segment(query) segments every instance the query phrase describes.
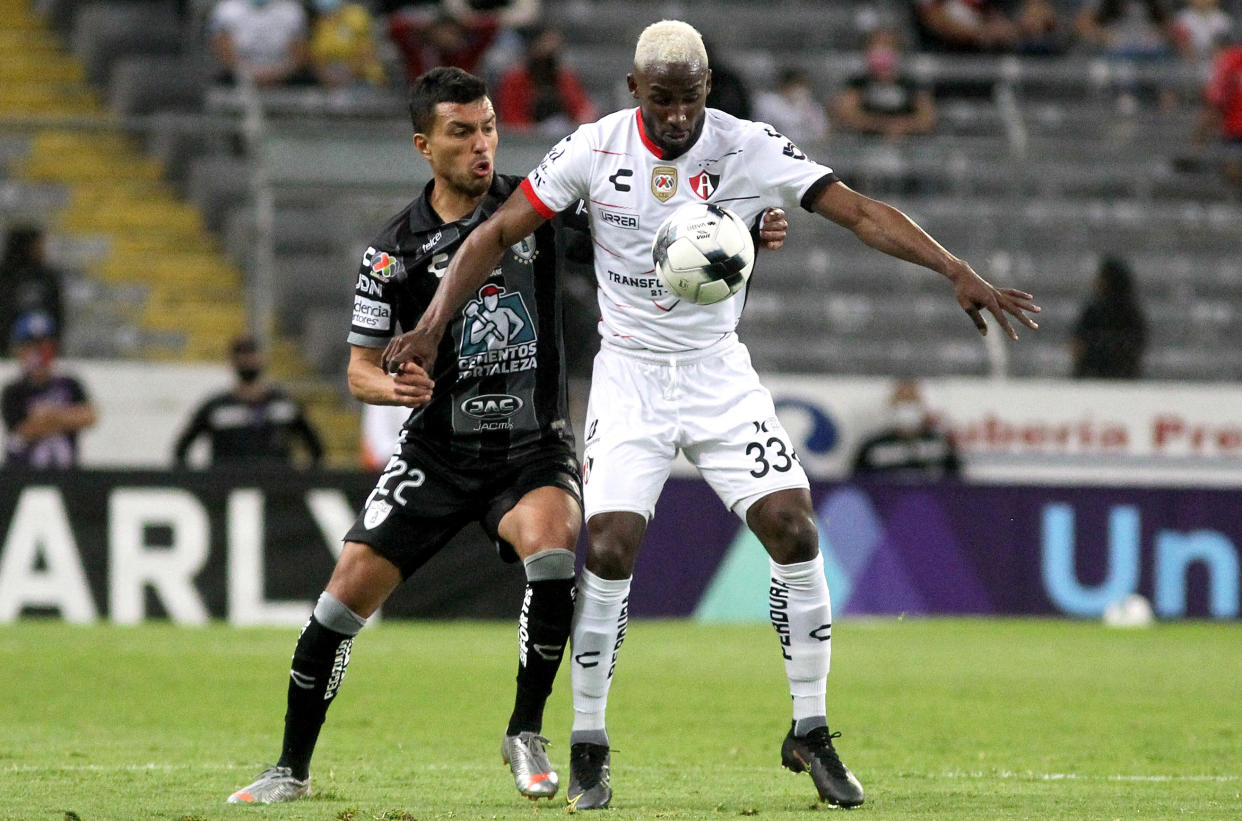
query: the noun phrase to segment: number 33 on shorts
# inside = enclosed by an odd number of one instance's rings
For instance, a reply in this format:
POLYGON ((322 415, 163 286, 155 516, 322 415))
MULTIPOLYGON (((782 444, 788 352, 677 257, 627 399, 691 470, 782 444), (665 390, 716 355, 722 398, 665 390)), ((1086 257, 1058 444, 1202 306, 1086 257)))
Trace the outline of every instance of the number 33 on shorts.
POLYGON ((756 438, 747 444, 745 451, 748 457, 754 458, 755 466, 749 473, 756 478, 763 478, 771 471, 785 473, 791 470, 798 459, 796 452, 788 441, 785 432, 774 417, 767 420, 753 422, 756 438))

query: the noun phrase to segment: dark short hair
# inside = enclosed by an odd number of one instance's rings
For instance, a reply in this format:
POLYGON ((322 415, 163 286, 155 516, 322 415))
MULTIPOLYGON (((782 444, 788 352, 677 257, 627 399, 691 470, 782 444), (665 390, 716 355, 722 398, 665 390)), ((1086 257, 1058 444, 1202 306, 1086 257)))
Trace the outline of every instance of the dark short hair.
POLYGON ((412 125, 416 133, 429 133, 435 122, 435 108, 438 103, 471 103, 487 96, 487 87, 483 80, 459 68, 453 67, 437 67, 419 76, 410 87, 408 103, 412 125))

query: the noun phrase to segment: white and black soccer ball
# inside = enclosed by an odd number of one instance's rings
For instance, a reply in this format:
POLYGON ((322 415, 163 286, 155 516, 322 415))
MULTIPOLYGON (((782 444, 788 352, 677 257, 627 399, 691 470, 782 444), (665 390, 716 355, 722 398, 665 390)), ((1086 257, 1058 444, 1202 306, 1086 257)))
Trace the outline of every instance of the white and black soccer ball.
POLYGON ((744 222, 732 211, 710 203, 691 203, 679 207, 658 227, 653 244, 652 253, 656 272, 665 288, 679 297, 701 305, 707 305, 722 301, 737 292, 746 282, 753 268, 755 250, 751 234, 744 222))

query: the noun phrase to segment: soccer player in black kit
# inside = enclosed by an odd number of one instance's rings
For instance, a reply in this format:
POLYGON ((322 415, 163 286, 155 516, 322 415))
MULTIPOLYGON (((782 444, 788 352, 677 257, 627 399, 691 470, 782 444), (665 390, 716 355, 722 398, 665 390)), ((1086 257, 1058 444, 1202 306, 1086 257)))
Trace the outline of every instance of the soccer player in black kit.
POLYGON ((522 178, 495 174, 496 116, 483 82, 458 68, 436 68, 419 77, 410 90, 415 149, 430 162, 433 178, 421 195, 389 222, 365 252, 356 283, 348 372, 350 391, 362 402, 412 407, 399 444, 349 533, 333 573, 297 643, 291 668, 282 752, 277 764, 228 798, 230 803, 274 803, 310 795, 309 763, 325 714, 343 679, 355 635, 386 598, 468 523, 479 520, 506 560, 523 560, 527 583, 520 616, 520 644, 515 705, 501 745, 519 791, 532 799, 555 796, 559 780, 549 763, 541 730, 542 716, 570 631, 574 599, 574 549, 581 524, 579 468, 568 412, 553 222, 509 248, 490 278, 456 316, 439 352, 440 371, 430 375, 411 361, 390 374, 383 361, 384 348, 400 327, 413 328, 434 294, 445 268, 465 237, 504 202, 522 178))

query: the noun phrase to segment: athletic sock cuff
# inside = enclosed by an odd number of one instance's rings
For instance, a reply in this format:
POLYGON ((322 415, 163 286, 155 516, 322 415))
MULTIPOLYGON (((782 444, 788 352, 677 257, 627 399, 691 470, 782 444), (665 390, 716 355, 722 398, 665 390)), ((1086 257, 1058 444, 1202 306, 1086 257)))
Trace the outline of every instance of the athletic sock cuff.
POLYGON ((572 551, 560 548, 539 551, 523 560, 526 575, 528 582, 552 581, 557 580, 572 579, 575 574, 575 556, 572 551))
POLYGON ((356 636, 365 624, 367 619, 354 612, 325 590, 319 598, 314 609, 314 617, 323 627, 340 634, 350 637, 356 636))
POLYGON ((769 559, 771 573, 774 578, 791 586, 799 586, 816 582, 818 577, 824 577, 824 566, 822 553, 809 561, 787 564, 779 564, 769 559))
POLYGON ((583 592, 596 600, 620 602, 628 595, 630 589, 632 577, 616 580, 601 578, 588 569, 584 568, 580 577, 580 585, 583 592))

